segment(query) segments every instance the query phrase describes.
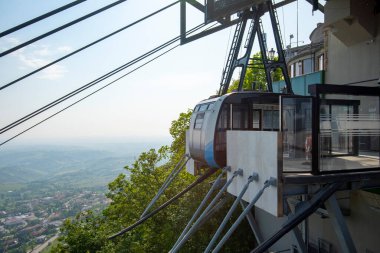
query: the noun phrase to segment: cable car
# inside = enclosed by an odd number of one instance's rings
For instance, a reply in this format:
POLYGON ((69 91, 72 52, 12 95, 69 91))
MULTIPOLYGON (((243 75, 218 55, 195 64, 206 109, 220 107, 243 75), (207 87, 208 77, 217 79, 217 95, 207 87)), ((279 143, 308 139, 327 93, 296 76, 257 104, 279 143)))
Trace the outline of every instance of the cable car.
POLYGON ((231 93, 201 101, 195 107, 191 117, 187 143, 190 156, 200 165, 207 166, 213 168, 221 168, 226 166, 226 130, 233 130, 279 131, 280 126, 279 117, 279 97, 287 94, 249 91, 231 93))

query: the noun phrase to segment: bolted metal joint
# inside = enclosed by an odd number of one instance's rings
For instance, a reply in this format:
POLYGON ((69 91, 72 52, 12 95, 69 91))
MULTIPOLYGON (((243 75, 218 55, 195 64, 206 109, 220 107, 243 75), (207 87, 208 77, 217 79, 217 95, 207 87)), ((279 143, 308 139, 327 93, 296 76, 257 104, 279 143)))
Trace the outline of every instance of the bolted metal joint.
POLYGON ((237 175, 242 176, 243 176, 243 169, 239 169, 241 168, 237 169, 234 173, 234 175, 239 176, 237 175))
POLYGON ((231 171, 231 167, 229 166, 227 166, 223 168, 223 171, 231 171))
POLYGON ((277 186, 277 179, 273 177, 270 177, 268 180, 268 184, 271 186, 277 186))
POLYGON ((258 173, 254 172, 253 172, 251 176, 249 176, 248 181, 250 182, 254 181, 258 181, 259 177, 258 173))

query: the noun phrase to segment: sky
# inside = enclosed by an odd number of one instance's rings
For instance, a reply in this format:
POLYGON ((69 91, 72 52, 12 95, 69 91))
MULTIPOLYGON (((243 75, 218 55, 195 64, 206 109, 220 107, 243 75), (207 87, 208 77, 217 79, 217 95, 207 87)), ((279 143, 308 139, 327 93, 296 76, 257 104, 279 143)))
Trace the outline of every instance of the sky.
MULTIPOLYGON (((181 46, 177 48, 58 115, 22 135, 0 148, 6 148, 15 144, 22 144, 46 142, 57 143, 101 140, 123 142, 145 140, 166 140, 170 138, 169 129, 172 121, 178 118, 179 114, 193 108, 201 100, 207 98, 218 90, 221 76, 234 27, 181 46)), ((114 69, 179 35, 180 22, 179 13, 179 4, 169 9, 55 65, 0 91, 0 129, 20 118, 114 69)), ((9 82, 98 39, 173 2, 173 0, 129 0, 108 10, 5 56, 0 57, 0 87, 9 82)), ((112 0, 88 0, 81 4, 16 32, 0 38, 0 52, 4 51, 113 2, 112 0)), ((284 42, 288 46, 290 33, 294 35, 292 42, 299 41, 299 45, 309 43, 309 35, 319 22, 323 22, 323 15, 319 12, 312 13, 312 6, 304 0, 300 0, 277 10, 284 42), (298 41, 297 38, 297 16, 298 18, 298 41)), ((48 1, 44 0, 0 0, 0 32, 71 2, 63 0, 48 1)), ((137 64, 82 93, 7 132, 0 135, 0 142, 4 141, 102 86, 133 69, 137 64)), ((187 20, 189 28, 202 23, 204 19, 202 13, 188 6, 187 20)), ((274 47, 269 20, 266 14, 263 18, 264 31, 268 33, 268 48, 274 47)), ((256 42, 252 52, 258 52, 259 48, 256 42)))

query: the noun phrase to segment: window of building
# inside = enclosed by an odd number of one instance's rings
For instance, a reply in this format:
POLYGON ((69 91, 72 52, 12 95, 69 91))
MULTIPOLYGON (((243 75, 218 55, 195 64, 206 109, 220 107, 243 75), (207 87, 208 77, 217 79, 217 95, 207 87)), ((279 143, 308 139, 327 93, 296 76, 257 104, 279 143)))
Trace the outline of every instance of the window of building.
POLYGON ((290 74, 291 76, 289 77, 293 78, 295 75, 294 71, 295 73, 295 69, 294 64, 291 64, 290 67, 290 74))
POLYGON ((313 62, 311 58, 307 58, 309 59, 304 59, 303 62, 303 74, 308 74, 313 72, 313 62))
POLYGON ((322 53, 318 58, 318 69, 319 71, 324 70, 324 56, 322 53))
POLYGON ((300 61, 296 63, 295 76, 299 76, 302 75, 303 71, 302 70, 303 66, 302 61, 300 61))

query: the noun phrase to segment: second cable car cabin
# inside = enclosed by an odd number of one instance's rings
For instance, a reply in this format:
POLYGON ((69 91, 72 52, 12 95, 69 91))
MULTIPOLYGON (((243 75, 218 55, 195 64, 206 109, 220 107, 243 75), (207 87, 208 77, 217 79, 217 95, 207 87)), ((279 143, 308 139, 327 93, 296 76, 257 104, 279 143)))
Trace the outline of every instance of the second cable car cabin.
POLYGON ((224 95, 216 98, 212 98, 199 102, 194 109, 190 122, 190 127, 187 136, 187 148, 190 155, 194 159, 196 169, 202 166, 214 168, 221 168, 226 166, 226 130, 246 130, 269 131, 278 131, 280 127, 279 116, 279 97, 286 94, 258 92, 237 92, 224 95))

